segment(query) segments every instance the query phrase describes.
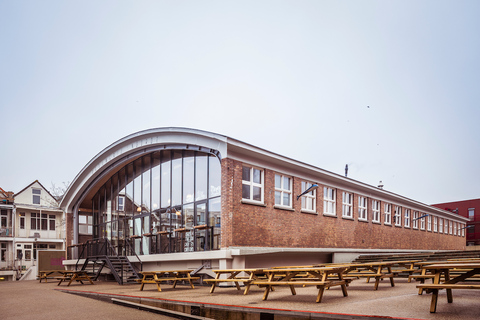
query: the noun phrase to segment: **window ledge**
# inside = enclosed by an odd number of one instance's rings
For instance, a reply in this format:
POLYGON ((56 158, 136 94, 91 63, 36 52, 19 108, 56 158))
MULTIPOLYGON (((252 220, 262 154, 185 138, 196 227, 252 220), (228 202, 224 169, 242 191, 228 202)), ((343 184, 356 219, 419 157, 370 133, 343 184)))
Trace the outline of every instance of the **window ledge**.
POLYGON ((368 223, 368 220, 366 219, 358 219, 358 222, 361 222, 368 223))
POLYGON ((385 226, 390 226, 391 228, 392 224, 390 223, 384 223, 385 226))
POLYGON ((372 223, 381 225, 381 222, 379 221, 372 221, 372 223))
POLYGON ((399 228, 403 228, 401 227, 403 226, 395 224, 395 227, 399 228))
POLYGON ((342 219, 349 220, 355 221, 354 220, 354 218, 352 217, 346 216, 342 216, 342 219))
POLYGON ((337 215, 336 214, 328 213, 323 213, 324 216, 330 217, 337 218, 337 215))
POLYGON ((304 209, 301 209, 301 213, 311 214, 318 215, 318 213, 316 211, 304 209))
POLYGON ((266 204, 262 202, 245 199, 242 199, 241 202, 242 204, 246 204, 259 206, 266 207, 266 204))
POLYGON ((277 209, 285 210, 290 211, 296 211, 291 207, 279 205, 274 205, 274 208, 277 209))

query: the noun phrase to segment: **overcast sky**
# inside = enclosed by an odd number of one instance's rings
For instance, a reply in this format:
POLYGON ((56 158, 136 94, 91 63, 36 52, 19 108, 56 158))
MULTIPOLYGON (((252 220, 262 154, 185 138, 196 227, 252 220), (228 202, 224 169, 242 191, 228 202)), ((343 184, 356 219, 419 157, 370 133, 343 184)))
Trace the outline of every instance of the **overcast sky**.
POLYGON ((71 182, 88 161, 110 144, 132 133, 150 128, 175 126, 201 129, 225 135, 318 167, 343 175, 345 164, 349 164, 349 177, 376 186, 382 179, 385 189, 427 204, 480 198, 480 35, 480 1, 420 1, 257 1, 43 1, 0 0, 0 188, 17 192, 37 179, 48 189, 71 182))

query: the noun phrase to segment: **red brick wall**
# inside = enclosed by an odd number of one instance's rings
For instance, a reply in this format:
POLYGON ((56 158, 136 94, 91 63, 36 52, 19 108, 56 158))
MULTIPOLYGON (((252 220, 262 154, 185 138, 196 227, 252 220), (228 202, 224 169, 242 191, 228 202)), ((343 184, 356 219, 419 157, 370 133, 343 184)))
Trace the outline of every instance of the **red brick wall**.
MULTIPOLYGON (((358 201, 356 193, 354 197, 353 220, 342 218, 342 189, 336 189, 336 209, 337 217, 323 216, 323 185, 320 183, 317 189, 317 214, 301 213, 301 201, 296 201, 296 195, 301 193, 301 178, 293 177, 294 188, 292 198, 294 210, 274 209, 274 183, 275 171, 265 169, 265 181, 264 188, 265 206, 254 205, 242 203, 242 163, 232 159, 222 159, 222 247, 237 246, 271 247, 340 248, 393 249, 446 250, 464 249, 466 238, 452 235, 447 235, 408 228, 384 225, 384 201, 381 202, 381 224, 371 223, 371 199, 368 197, 368 222, 358 221, 358 201)), ((393 222, 394 204, 392 204, 392 224, 393 222)), ((411 217, 415 209, 409 207, 411 217)), ((403 216, 405 208, 402 208, 402 220, 403 216)))

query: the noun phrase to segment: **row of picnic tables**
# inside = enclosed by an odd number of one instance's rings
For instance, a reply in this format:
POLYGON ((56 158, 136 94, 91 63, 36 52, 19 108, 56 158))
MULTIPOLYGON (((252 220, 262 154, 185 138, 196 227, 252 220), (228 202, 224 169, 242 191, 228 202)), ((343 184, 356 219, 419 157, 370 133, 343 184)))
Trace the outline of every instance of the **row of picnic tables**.
MULTIPOLYGON (((379 285, 382 280, 387 279, 391 287, 395 286, 394 277, 401 273, 408 274, 408 281, 416 280, 421 282, 417 287, 420 295, 425 291, 432 294, 430 312, 436 312, 437 303, 439 290, 445 289, 447 293, 447 299, 448 303, 453 303, 452 289, 480 289, 480 285, 465 281, 480 277, 480 260, 470 259, 466 260, 446 261, 427 261, 413 260, 371 262, 363 263, 328 264, 308 266, 236 269, 224 269, 214 270, 215 278, 202 280, 211 285, 210 294, 222 283, 233 283, 239 291, 241 283, 245 286, 244 295, 248 294, 252 284, 264 289, 263 300, 267 300, 270 293, 275 291, 275 287, 282 286, 289 286, 292 295, 296 294, 295 287, 316 286, 318 293, 315 302, 320 303, 326 289, 337 286, 341 288, 344 297, 348 296, 347 288, 353 279, 366 278, 367 283, 375 279, 373 290, 378 290, 379 285), (428 279, 432 279, 431 285, 424 282, 428 279)), ((193 290, 194 286, 193 281, 200 279, 190 270, 162 270, 158 271, 141 271, 141 278, 137 280, 142 291, 146 284, 155 284, 158 291, 161 291, 161 283, 168 282, 173 283, 174 289, 179 281, 186 281, 193 290)), ((53 273, 59 273, 60 277, 53 277, 59 281, 58 285, 68 281, 68 286, 74 281, 79 282, 88 281, 93 284, 92 280, 85 271, 60 270, 40 271, 39 280, 51 278, 53 273)))
MULTIPOLYGON (((363 263, 330 264, 310 266, 264 268, 232 269, 224 269, 212 270, 216 275, 214 279, 207 279, 203 281, 212 285, 209 293, 213 293, 220 283, 233 283, 239 291, 242 283, 244 287, 244 295, 248 294, 252 285, 256 285, 264 289, 263 300, 267 300, 269 295, 278 286, 289 286, 292 295, 296 294, 295 287, 316 286, 318 290, 316 302, 320 303, 326 288, 340 286, 344 297, 348 296, 347 286, 355 279, 365 278, 368 283, 371 279, 375 280, 373 289, 377 291, 381 281, 387 278, 391 287, 395 286, 394 277, 401 273, 405 273, 409 275, 408 281, 417 280, 421 282, 417 287, 420 295, 425 291, 432 294, 432 299, 430 312, 436 312, 436 308, 439 290, 446 289, 448 303, 453 302, 452 289, 480 289, 480 285, 470 283, 465 281, 480 275, 480 260, 469 259, 461 261, 423 261, 417 260, 387 261, 363 263), (432 284, 426 284, 425 279, 432 279, 432 284)), ((158 291, 161 291, 160 283, 166 281, 173 281, 174 288, 179 280, 189 281, 190 287, 194 288, 192 281, 199 278, 190 276, 190 270, 174 270, 170 271, 150 271, 142 272, 143 279, 139 279, 142 291, 146 283, 156 283, 158 291)))

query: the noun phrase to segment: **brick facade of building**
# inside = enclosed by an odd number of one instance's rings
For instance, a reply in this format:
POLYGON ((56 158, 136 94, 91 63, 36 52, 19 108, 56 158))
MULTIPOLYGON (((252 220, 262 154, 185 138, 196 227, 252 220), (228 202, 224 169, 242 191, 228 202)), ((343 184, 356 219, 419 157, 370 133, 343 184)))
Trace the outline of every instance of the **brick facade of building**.
MULTIPOLYGON (((230 159, 224 159, 222 166, 223 171, 222 192, 223 199, 222 214, 222 247, 275 247, 298 248, 345 248, 429 250, 433 248, 437 250, 460 250, 464 248, 464 243, 458 239, 463 235, 452 235, 431 231, 416 229, 412 227, 397 226, 384 224, 384 201, 379 198, 368 198, 368 204, 373 199, 380 200, 381 218, 380 224, 371 221, 371 206, 367 207, 368 221, 358 221, 358 196, 354 191, 353 218, 342 218, 341 188, 335 188, 337 196, 336 207, 336 217, 328 216, 323 214, 323 184, 319 183, 316 199, 317 214, 301 212, 301 200, 296 201, 296 195, 301 194, 301 178, 293 176, 293 202, 292 209, 279 209, 274 207, 274 184, 275 174, 284 174, 281 172, 265 169, 264 205, 258 205, 242 202, 242 162, 230 159)), ((404 207, 410 209, 412 213, 415 207, 404 207)))

